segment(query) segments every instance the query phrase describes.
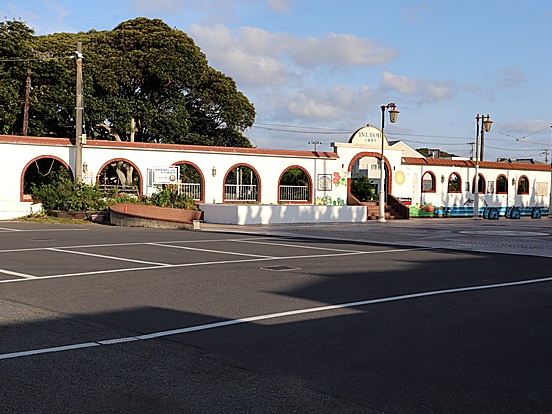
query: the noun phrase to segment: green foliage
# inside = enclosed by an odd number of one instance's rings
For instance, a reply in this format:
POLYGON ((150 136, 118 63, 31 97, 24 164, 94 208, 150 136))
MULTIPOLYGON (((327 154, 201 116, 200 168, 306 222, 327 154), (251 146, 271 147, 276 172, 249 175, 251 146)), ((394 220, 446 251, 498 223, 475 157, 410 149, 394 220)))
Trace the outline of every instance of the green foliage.
POLYGON ((237 88, 233 79, 209 67, 206 57, 186 33, 170 27, 159 19, 138 18, 121 23, 111 31, 90 31, 86 33, 59 33, 43 36, 34 36, 34 32, 21 21, 0 22, 0 59, 32 59, 31 61, 0 62, 0 98, 4 104, 0 107, 0 132, 21 134, 26 81, 30 68, 32 85, 29 114, 29 135, 70 137, 74 136, 74 110, 76 75, 75 53, 76 43, 82 41, 83 51, 84 124, 89 139, 109 139, 113 140, 252 147, 243 131, 254 124, 255 108, 237 88))
POLYGON ((303 170, 299 168, 290 168, 282 175, 281 182, 282 185, 301 186, 306 186, 309 182, 307 174, 303 170))
POLYGON ((62 178, 40 186, 33 184, 31 190, 34 201, 41 202, 44 210, 89 211, 103 210, 107 207, 107 203, 104 199, 104 195, 100 190, 98 186, 91 186, 81 182, 75 182, 63 176, 62 178))
POLYGON ((31 183, 31 190, 33 198, 36 202, 41 202, 44 210, 87 211, 99 211, 107 209, 111 205, 125 203, 141 204, 162 207, 166 207, 193 210, 197 210, 194 200, 182 194, 177 194, 174 188, 166 188, 154 194, 150 197, 144 196, 138 197, 127 194, 118 194, 116 190, 111 194, 106 196, 97 185, 91 185, 81 182, 73 182, 67 177, 62 177, 40 186, 31 183))
POLYGON ((161 207, 179 208, 183 209, 192 210, 197 210, 197 207, 193 199, 189 197, 182 194, 177 194, 175 190, 171 188, 166 188, 161 190, 154 194, 150 197, 142 197, 139 203, 161 207))
MULTIPOLYGON (((430 149, 425 147, 423 148, 419 148, 415 150, 426 157, 431 157, 430 149)), ((439 152, 439 158, 455 157, 458 155, 450 153, 449 153, 445 151, 441 150, 439 152)))
POLYGON ((31 63, 25 59, 34 58, 32 44, 34 32, 22 22, 14 20, 12 21, 0 22, 0 57, 3 59, 0 62, 0 106, 0 131, 5 134, 12 134, 21 133, 23 116, 22 111, 24 101, 27 76, 31 63))
POLYGON ((364 202, 371 201, 376 201, 378 198, 376 191, 377 185, 371 182, 365 175, 357 179, 352 180, 351 187, 351 191, 352 195, 356 197, 360 201, 364 202))

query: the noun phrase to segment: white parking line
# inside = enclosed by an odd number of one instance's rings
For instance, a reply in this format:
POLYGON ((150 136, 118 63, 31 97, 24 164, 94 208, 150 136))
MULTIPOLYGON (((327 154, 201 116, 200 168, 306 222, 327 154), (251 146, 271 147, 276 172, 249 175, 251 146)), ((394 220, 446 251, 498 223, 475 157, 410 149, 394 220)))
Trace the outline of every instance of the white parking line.
POLYGON ((163 337, 188 333, 240 324, 312 313, 329 311, 362 306, 441 295, 516 286, 548 282, 552 282, 552 277, 545 278, 476 286, 471 286, 459 288, 446 289, 409 294, 332 305, 288 311, 223 321, 200 325, 134 336, 117 338, 77 344, 0 354, 0 359, 18 358, 35 355, 102 346, 154 339, 163 337))
POLYGON ((165 263, 161 263, 132 259, 96 254, 85 252, 79 252, 68 250, 57 248, 46 248, 45 250, 53 251, 71 254, 90 256, 93 257, 107 259, 122 261, 130 262, 147 264, 161 266, 169 266, 165 263))
POLYGON ((326 247, 310 246, 299 244, 276 243, 256 241, 257 240, 236 240, 236 242, 243 243, 258 244, 265 245, 288 247, 305 249, 320 250, 328 251, 351 252, 359 252, 359 250, 343 249, 338 249, 326 247))
POLYGON ((36 279, 37 277, 32 275, 16 272, 3 269, 0 269, 0 273, 1 273, 14 276, 21 277, 25 279, 36 279))
MULTIPOLYGON (((131 272, 150 270, 188 267, 205 266, 230 264, 265 261, 291 260, 313 258, 325 258, 358 255, 381 254, 422 250, 431 250, 435 248, 421 247, 423 248, 401 249, 391 249, 387 250, 362 252, 363 251, 327 254, 275 257, 258 257, 246 259, 201 262, 174 264, 160 264, 153 266, 149 266, 130 268, 103 270, 44 276, 37 277, 32 280, 41 280, 90 275, 98 275, 114 273, 131 272)), ((5 283, 15 283, 30 280, 18 279, 12 279, 10 280, 0 280, 0 284, 5 283)))
POLYGON ((269 258, 274 256, 259 255, 243 253, 235 252, 223 251, 207 249, 194 248, 185 246, 176 246, 168 244, 158 243, 148 243, 149 245, 153 245, 155 246, 172 248, 190 250, 194 251, 198 251, 212 253, 223 254, 243 256, 254 257, 269 258))

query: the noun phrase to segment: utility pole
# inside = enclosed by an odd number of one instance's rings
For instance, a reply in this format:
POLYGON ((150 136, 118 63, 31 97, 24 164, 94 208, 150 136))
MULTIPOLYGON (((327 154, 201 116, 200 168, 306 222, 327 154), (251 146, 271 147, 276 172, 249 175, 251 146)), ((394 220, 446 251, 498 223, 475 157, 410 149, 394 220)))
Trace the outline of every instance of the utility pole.
POLYGON ((475 152, 474 154, 475 148, 475 142, 468 142, 467 145, 471 145, 471 155, 472 153, 471 158, 473 160, 475 160, 475 152))
POLYGON ((76 114, 75 145, 76 149, 75 162, 75 179, 78 181, 82 181, 82 170, 83 166, 82 159, 82 152, 83 138, 82 134, 83 126, 83 114, 82 91, 83 88, 82 83, 82 43, 77 41, 76 60, 76 114))
POLYGON ((545 163, 548 164, 549 154, 549 149, 544 149, 542 153, 543 154, 545 155, 545 163))
POLYGON ((312 145, 314 145, 314 147, 313 151, 315 151, 316 153, 317 147, 318 144, 322 144, 322 142, 318 141, 309 141, 308 143, 312 145))
POLYGON ((27 70, 26 88, 25 93, 25 98, 23 116, 23 136, 27 136, 28 134, 28 116, 30 100, 31 80, 31 70, 29 67, 27 70))

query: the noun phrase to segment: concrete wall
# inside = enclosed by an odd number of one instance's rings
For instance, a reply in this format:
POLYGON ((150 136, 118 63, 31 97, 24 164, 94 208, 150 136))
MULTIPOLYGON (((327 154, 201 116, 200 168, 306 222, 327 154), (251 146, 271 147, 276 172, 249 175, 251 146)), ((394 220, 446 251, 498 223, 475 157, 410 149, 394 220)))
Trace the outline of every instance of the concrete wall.
POLYGON ((317 206, 295 205, 250 205, 244 204, 240 205, 220 204, 201 204, 200 208, 204 213, 204 221, 207 223, 213 223, 243 225, 297 223, 339 223, 362 222, 366 221, 366 206, 317 206))

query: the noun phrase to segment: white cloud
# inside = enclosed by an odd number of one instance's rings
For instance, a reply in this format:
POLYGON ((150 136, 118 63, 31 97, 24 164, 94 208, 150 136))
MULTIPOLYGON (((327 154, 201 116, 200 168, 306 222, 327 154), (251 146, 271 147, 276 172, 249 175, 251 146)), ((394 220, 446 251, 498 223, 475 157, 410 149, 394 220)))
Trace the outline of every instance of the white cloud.
POLYGON ((56 32, 71 31, 76 31, 66 21, 66 17, 71 13, 55 2, 44 2, 44 11, 42 15, 38 14, 27 8, 17 6, 12 3, 6 3, 6 10, 0 10, 0 14, 9 20, 14 19, 21 20, 34 30, 37 35, 42 35, 56 32))
POLYGON ((503 123, 500 124, 500 129, 519 134, 521 136, 525 136, 535 134, 535 135, 526 139, 533 139, 533 138, 541 140, 542 135, 537 133, 540 132, 547 137, 545 138, 549 139, 552 133, 552 126, 550 121, 540 120, 521 120, 515 122, 503 123))
POLYGON ((382 72, 381 86, 385 89, 390 89, 405 95, 420 97, 420 102, 439 102, 451 99, 456 93, 456 87, 452 81, 434 80, 430 81, 423 79, 412 78, 405 76, 396 75, 389 72, 382 72))
POLYGON ((409 95, 414 95, 418 90, 420 82, 418 80, 404 76, 395 75, 389 72, 383 72, 382 74, 381 85, 396 91, 402 94, 409 95))
POLYGON ((500 75, 502 79, 498 84, 498 86, 507 88, 516 87, 523 85, 526 81, 525 74, 522 70, 518 69, 505 69, 500 71, 500 75))
POLYGON ((456 92, 454 86, 449 82, 438 82, 424 85, 422 89, 422 95, 425 101, 436 102, 445 101, 450 99, 456 92))
POLYGON ((327 101, 317 101, 311 96, 303 94, 297 94, 287 103, 287 108, 294 117, 302 119, 309 119, 326 120, 335 119, 337 115, 340 111, 334 106, 327 101))
POLYGON ((279 14, 286 14, 290 12, 292 7, 291 6, 291 2, 288 0, 267 0, 266 5, 267 3, 267 9, 271 12, 273 12, 279 14))
POLYGON ((361 66, 371 66, 384 64, 394 59, 398 54, 397 50, 380 46, 373 39, 359 38, 351 34, 338 34, 332 33, 323 38, 295 39, 288 49, 292 52, 294 61, 307 67, 312 66, 316 66, 322 64, 337 67, 356 65, 361 66))
POLYGON ((275 56, 262 52, 270 47, 271 40, 267 32, 258 29, 248 28, 242 31, 241 38, 235 38, 230 29, 222 25, 210 27, 195 25, 190 26, 189 33, 207 56, 212 65, 232 77, 240 84, 246 86, 281 85, 286 82, 288 69, 275 56))
POLYGON ((396 50, 379 46, 372 39, 362 39, 350 34, 331 34, 323 38, 300 38, 287 34, 277 34, 253 27, 242 27, 235 32, 223 25, 207 26, 193 24, 189 27, 188 32, 216 67, 231 76, 244 85, 281 84, 291 78, 304 77, 306 73, 324 66, 342 69, 347 69, 353 66, 362 66, 381 65, 393 59, 397 54, 396 50))

